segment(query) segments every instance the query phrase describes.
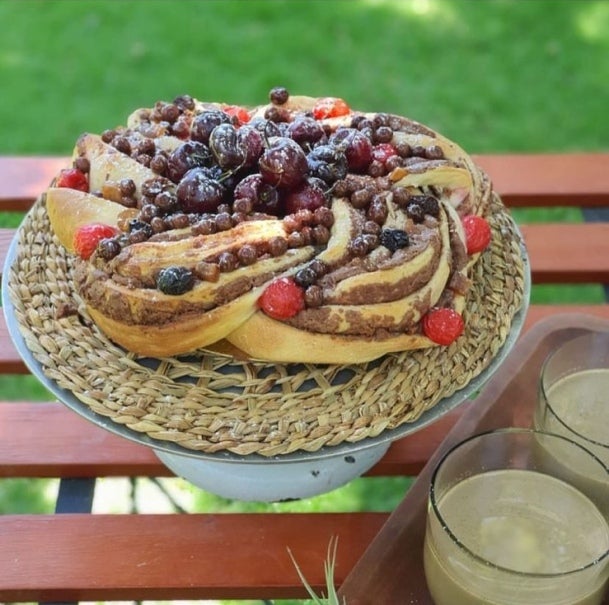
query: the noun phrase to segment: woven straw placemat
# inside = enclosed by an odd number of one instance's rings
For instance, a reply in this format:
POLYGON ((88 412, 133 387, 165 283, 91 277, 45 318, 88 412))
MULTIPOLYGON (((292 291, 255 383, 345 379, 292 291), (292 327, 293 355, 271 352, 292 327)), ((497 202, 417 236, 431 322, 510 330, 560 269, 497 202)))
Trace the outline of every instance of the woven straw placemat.
POLYGON ((315 452, 323 447, 357 442, 418 419, 422 413, 465 386, 488 366, 507 338, 514 317, 526 300, 526 267, 521 236, 500 200, 495 196, 488 217, 494 234, 491 243, 475 266, 465 314, 466 331, 453 345, 388 355, 371 363, 356 365, 265 364, 202 351, 188 358, 139 359, 110 342, 90 320, 78 295, 72 290, 71 259, 52 233, 43 195, 31 209, 18 231, 16 251, 7 281, 16 322, 26 345, 46 377, 75 396, 87 409, 154 441, 176 444, 180 447, 205 453, 226 452, 242 455, 274 456, 302 451, 315 452), (64 310, 76 307, 79 314, 66 314, 64 310))

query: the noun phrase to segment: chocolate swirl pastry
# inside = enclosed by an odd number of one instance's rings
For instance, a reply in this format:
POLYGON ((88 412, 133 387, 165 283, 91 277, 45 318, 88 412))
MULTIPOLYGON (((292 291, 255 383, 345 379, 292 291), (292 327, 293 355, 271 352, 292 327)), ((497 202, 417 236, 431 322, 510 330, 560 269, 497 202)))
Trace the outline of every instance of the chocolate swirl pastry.
POLYGON ((202 348, 237 349, 252 358, 280 362, 361 363, 390 352, 448 344, 460 335, 470 270, 492 235, 483 217, 489 206, 491 186, 487 177, 458 145, 419 123, 397 115, 354 111, 342 99, 295 96, 275 87, 267 105, 251 108, 200 102, 186 95, 133 112, 124 126, 78 138, 71 168, 61 171, 45 198, 54 233, 75 258, 74 284, 95 324, 112 340, 136 354, 159 357, 187 354, 202 348))

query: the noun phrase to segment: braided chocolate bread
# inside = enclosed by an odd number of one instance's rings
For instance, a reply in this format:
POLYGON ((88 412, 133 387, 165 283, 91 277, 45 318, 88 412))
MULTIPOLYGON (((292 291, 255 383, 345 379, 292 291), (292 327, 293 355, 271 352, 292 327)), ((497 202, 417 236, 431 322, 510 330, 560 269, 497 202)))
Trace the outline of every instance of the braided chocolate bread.
POLYGON ((492 192, 490 181, 458 145, 419 123, 398 115, 353 111, 342 99, 292 96, 284 88, 274 88, 268 104, 251 108, 219 103, 202 103, 186 95, 133 112, 124 126, 78 138, 71 168, 63 169, 45 195, 52 227, 63 246, 75 256, 74 284, 94 322, 111 340, 140 355, 159 357, 187 354, 202 348, 237 351, 252 358, 280 362, 361 363, 390 352, 449 344, 462 333, 465 296, 470 284, 470 270, 492 235, 485 218, 492 192))

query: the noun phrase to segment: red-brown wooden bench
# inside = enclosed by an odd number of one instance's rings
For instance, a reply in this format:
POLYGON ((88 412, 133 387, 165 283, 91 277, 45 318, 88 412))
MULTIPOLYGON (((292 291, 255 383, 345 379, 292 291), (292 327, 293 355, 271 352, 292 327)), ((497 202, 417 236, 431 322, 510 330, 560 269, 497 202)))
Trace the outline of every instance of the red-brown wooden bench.
MULTIPOLYGON (((336 582, 340 586, 388 519, 388 514, 369 512, 356 513, 90 514, 84 511, 44 515, 8 514, 0 517, 0 602, 49 601, 307 598, 286 548, 290 548, 306 577, 318 591, 324 587, 323 564, 331 535, 339 537, 336 582)), ((58 403, 5 402, 0 391, 0 478, 62 478, 62 490, 97 477, 158 477, 171 475, 150 450, 98 428, 58 403)), ((477 161, 488 171, 506 204, 511 207, 548 207, 609 208, 609 154, 593 154, 477 156, 477 161)), ((609 284, 609 221, 572 224, 522 224, 531 264, 533 284, 609 284)), ((62 157, 1 157, 0 162, 0 212, 25 211, 65 161, 62 157)), ((419 474, 452 426, 472 404, 465 404, 428 427, 393 444, 384 458, 368 474, 410 476, 419 474)), ((609 302, 595 304, 531 305, 524 326, 524 334, 541 321, 563 312, 576 312, 609 320, 609 302)), ((27 370, 10 341, 4 318, 0 316, 0 374, 25 374, 27 370)), ((14 230, 0 228, 0 260, 3 264, 14 230)), ((356 597, 349 599, 349 605, 357 605, 356 597)))

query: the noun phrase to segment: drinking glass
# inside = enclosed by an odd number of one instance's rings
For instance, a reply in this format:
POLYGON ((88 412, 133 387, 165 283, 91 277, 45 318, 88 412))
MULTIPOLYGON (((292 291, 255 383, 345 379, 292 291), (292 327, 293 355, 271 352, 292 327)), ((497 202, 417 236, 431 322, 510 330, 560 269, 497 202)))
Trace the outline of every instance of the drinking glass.
MULTIPOLYGON (((591 332, 566 342, 551 353, 543 365, 539 382, 538 397, 534 415, 533 428, 562 435, 579 443, 598 457, 605 465, 609 467, 609 332, 591 332)), ((596 490, 603 490, 603 486, 597 486, 587 466, 576 464, 560 452, 555 452, 556 463, 569 467, 573 474, 571 481, 593 497, 596 490)), ((609 501, 605 500, 599 504, 609 521, 609 501)), ((580 458, 579 463, 586 462, 580 458)))
POLYGON ((580 442, 594 453, 609 466, 609 332, 592 332, 568 341, 551 353, 546 360, 542 368, 539 386, 538 404, 535 415, 535 428, 558 433, 580 442))
MULTIPOLYGON (((528 429, 511 428, 492 431, 473 436, 452 448, 442 459, 434 471, 430 486, 424 550, 425 577, 435 605, 598 605, 602 602, 609 576, 609 524, 593 501, 565 480, 561 469, 548 462, 545 452, 549 442, 558 442, 564 455, 595 468, 599 479, 606 477, 607 468, 581 445, 565 437, 528 429)), ((609 497, 607 484, 604 498, 609 497)))

